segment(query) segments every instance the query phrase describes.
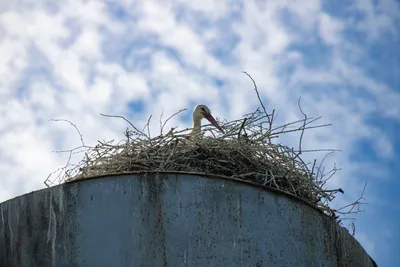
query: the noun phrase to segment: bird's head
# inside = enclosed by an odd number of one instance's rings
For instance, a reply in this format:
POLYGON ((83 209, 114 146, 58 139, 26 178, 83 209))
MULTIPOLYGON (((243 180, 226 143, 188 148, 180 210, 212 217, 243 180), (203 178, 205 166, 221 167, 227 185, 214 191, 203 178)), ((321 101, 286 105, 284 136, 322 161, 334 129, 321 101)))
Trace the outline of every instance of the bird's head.
POLYGON ((196 117, 201 119, 205 118, 206 119, 219 130, 223 133, 224 133, 224 131, 220 126, 213 116, 212 117, 210 109, 205 105, 201 104, 196 106, 193 112, 193 116, 194 118, 196 117))

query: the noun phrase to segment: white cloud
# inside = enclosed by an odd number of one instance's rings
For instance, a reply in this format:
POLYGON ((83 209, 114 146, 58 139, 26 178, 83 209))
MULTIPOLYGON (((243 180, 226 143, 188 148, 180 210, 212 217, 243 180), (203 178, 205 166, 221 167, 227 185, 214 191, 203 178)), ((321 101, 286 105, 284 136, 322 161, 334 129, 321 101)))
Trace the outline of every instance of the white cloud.
POLYGON ((215 72, 221 67, 217 61, 213 57, 209 55, 202 41, 199 37, 190 27, 182 21, 178 22, 171 10, 171 6, 161 4, 150 1, 146 1, 142 8, 142 15, 139 20, 137 26, 139 30, 156 34, 160 44, 164 45, 175 50, 183 61, 184 63, 188 64, 188 67, 192 67, 211 72, 215 72))
POLYGON ((116 85, 120 87, 120 92, 121 93, 117 94, 122 96, 121 101, 132 99, 140 99, 149 97, 150 92, 147 81, 142 77, 134 73, 126 73, 124 72, 117 76, 116 81, 116 85))
POLYGON ((91 27, 86 27, 75 42, 72 48, 76 53, 85 58, 92 59, 101 59, 102 57, 101 49, 100 45, 101 41, 101 37, 96 29, 91 27))
POLYGON ((85 81, 88 70, 85 67, 84 63, 78 55, 71 51, 64 51, 59 58, 53 60, 53 65, 55 74, 59 77, 56 77, 61 80, 62 84, 69 90, 76 92, 78 94, 83 94, 87 86, 85 81))
POLYGON ((321 0, 295 0, 293 1, 277 1, 276 3, 281 7, 289 11, 292 16, 293 16, 292 21, 295 26, 300 30, 302 34, 309 33, 313 31, 317 25, 319 19, 319 15, 321 11, 321 0))
POLYGON ((382 132, 373 136, 375 140, 374 145, 375 150, 378 156, 384 158, 390 159, 393 158, 394 154, 393 145, 391 140, 382 132))
POLYGON ((245 58, 248 53, 255 52, 261 53, 265 55, 267 54, 271 56, 278 55, 285 51, 291 40, 290 36, 279 19, 277 12, 280 7, 274 3, 265 5, 263 8, 256 2, 250 2, 246 2, 246 8, 243 12, 243 19, 233 25, 242 42, 238 47, 238 52, 241 58, 245 58))
POLYGON ((365 33, 371 41, 376 40, 380 38, 387 38, 386 33, 393 35, 398 38, 398 30, 396 30, 396 24, 398 24, 400 16, 399 17, 400 7, 399 3, 392 0, 383 0, 379 1, 365 0, 356 0, 353 6, 354 9, 362 13, 364 17, 361 21, 354 21, 355 27, 359 30, 365 33))
POLYGON ((341 22, 329 15, 323 12, 321 12, 320 16, 319 33, 322 38, 327 44, 332 45, 337 45, 341 43, 342 43, 342 39, 340 35, 341 30, 344 28, 344 23, 341 22))
POLYGON ((233 1, 232 2, 228 1, 215 1, 211 0, 197 1, 192 1, 178 0, 177 2, 181 5, 185 6, 191 10, 199 12, 204 13, 210 18, 212 19, 216 19, 222 17, 228 13, 230 8, 235 8, 235 4, 236 6, 238 4, 233 1))

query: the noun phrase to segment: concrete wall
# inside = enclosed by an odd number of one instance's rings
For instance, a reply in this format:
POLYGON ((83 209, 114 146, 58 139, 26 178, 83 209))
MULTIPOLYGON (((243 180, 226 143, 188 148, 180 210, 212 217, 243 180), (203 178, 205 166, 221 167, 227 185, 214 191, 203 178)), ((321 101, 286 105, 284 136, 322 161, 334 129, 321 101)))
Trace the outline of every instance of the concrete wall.
POLYGON ((346 266, 363 267, 374 266, 373 262, 356 240, 333 221, 307 205, 287 196, 243 183, 227 180, 190 175, 162 174, 150 174, 141 176, 131 175, 106 177, 65 184, 23 195, 0 204, 0 267, 15 266, 82 266, 109 267, 132 266, 306 266, 346 266))

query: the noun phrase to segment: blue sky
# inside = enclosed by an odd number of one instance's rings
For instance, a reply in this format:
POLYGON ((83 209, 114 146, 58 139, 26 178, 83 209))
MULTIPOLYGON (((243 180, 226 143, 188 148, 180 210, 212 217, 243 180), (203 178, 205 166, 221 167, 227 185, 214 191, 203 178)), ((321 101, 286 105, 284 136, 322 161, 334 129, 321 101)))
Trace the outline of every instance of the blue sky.
MULTIPOLYGON (((328 158, 327 166, 336 163, 342 170, 330 180, 329 187, 342 187, 346 193, 332 204, 338 207, 356 199, 367 181, 365 213, 356 215, 356 238, 381 266, 400 266, 399 188, 400 128, 400 52, 400 3, 395 0, 373 0, 335 1, 303 0, 299 1, 222 1, 203 0, 183 1, 78 1, 21 0, 0 2, 0 178, 0 202, 42 187, 47 174, 64 165, 69 155, 51 152, 58 149, 69 149, 80 145, 79 135, 68 124, 48 121, 57 118, 70 120, 78 126, 87 144, 94 144, 99 140, 121 139, 126 126, 123 121, 101 117, 100 113, 124 115, 138 126, 144 125, 150 113, 157 118, 162 110, 167 117, 183 107, 189 110, 169 122, 169 127, 177 126, 184 128, 190 126, 190 111, 197 102, 207 104, 218 118, 231 120, 255 109, 258 103, 250 81, 241 71, 248 71, 256 81, 267 107, 278 111, 278 122, 289 122, 301 117, 297 107, 297 100, 301 96, 303 109, 310 116, 323 116, 322 123, 333 123, 332 127, 306 132, 303 145, 306 149, 332 148, 343 150, 328 158)), ((281 137, 281 142, 294 147, 297 143, 296 135, 281 137)), ((152 133, 159 133, 159 122, 156 118, 151 125, 152 133)), ((323 153, 305 155, 309 159, 322 159, 323 153)))

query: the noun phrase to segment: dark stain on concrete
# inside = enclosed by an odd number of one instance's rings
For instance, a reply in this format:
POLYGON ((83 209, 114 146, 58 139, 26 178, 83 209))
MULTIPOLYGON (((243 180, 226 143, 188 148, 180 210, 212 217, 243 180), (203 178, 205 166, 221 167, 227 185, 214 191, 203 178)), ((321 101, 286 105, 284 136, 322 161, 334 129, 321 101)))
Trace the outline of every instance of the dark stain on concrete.
POLYGON ((76 266, 76 247, 74 241, 74 237, 75 229, 71 222, 74 215, 76 204, 74 190, 71 188, 79 185, 64 185, 50 190, 42 190, 12 199, 0 205, 0 234, 4 239, 0 244, 0 266, 5 267, 36 266, 67 266, 55 264, 60 261, 67 261, 69 266, 76 266))
POLYGON ((155 257, 160 257, 162 254, 163 261, 163 265, 167 267, 168 263, 166 249, 166 245, 164 223, 164 209, 163 194, 164 190, 163 185, 163 181, 167 178, 159 174, 151 175, 144 174, 140 177, 141 181, 141 188, 142 196, 147 200, 142 202, 142 206, 141 210, 142 214, 142 218, 141 235, 143 239, 143 244, 149 241, 144 239, 151 239, 151 248, 147 247, 144 247, 145 253, 151 253, 155 257))

